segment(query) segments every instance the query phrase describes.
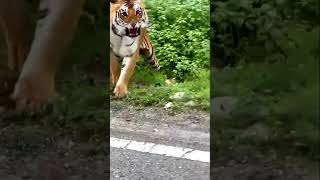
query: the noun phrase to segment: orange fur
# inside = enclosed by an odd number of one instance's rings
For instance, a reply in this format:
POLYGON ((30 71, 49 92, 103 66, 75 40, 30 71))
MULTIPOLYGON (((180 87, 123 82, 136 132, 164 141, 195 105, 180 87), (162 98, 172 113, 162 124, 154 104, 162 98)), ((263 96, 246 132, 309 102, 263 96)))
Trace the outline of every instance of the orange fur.
POLYGON ((16 109, 23 111, 27 111, 31 112, 40 111, 55 97, 55 75, 62 60, 64 53, 71 41, 76 28, 81 12, 85 0, 44 0, 40 1, 39 9, 43 10, 47 9, 50 15, 44 17, 38 21, 34 32, 32 31, 33 27, 29 23, 28 14, 23 6, 26 0, 13 0, 5 1, 0 1, 0 20, 1 34, 3 31, 7 41, 9 58, 9 66, 14 69, 20 72, 19 77, 15 85, 14 91, 11 97, 16 103, 16 109), (34 38, 32 40, 32 34, 34 34, 34 38))
MULTIPOLYGON (((122 71, 120 69, 118 61, 113 53, 110 53, 110 69, 111 81, 114 85, 115 83, 115 88, 113 92, 115 96, 120 97, 126 95, 128 91, 127 88, 130 79, 133 73, 138 59, 140 54, 139 53, 140 47, 141 47, 146 36, 146 30, 145 28, 141 28, 141 30, 139 40, 138 47, 135 53, 129 58, 128 62, 122 71)), ((120 7, 125 1, 119 1, 116 3, 110 3, 110 27, 112 24, 112 19, 115 15, 117 11, 120 7)), ((130 8, 129 7, 128 15, 127 17, 122 19, 126 22, 136 22, 140 20, 140 17, 139 17, 135 15, 135 11, 130 8)), ((143 9, 144 7, 141 1, 129 1, 132 2, 139 3, 143 9)))

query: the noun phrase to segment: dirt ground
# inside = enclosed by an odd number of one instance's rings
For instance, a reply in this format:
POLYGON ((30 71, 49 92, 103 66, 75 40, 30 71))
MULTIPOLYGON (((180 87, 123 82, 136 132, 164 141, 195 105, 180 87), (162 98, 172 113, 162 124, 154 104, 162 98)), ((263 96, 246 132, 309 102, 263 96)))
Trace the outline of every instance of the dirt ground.
MULTIPOLYGON (((240 145, 230 146, 229 149, 224 149, 224 152, 216 153, 211 151, 211 179, 216 180, 315 180, 319 179, 318 163, 309 159, 288 154, 285 156, 281 155, 282 153, 275 147, 265 150, 257 144, 248 144, 246 145, 240 145)), ((111 115, 116 117, 116 120, 123 121, 127 118, 130 119, 130 123, 132 123, 139 127, 144 124, 148 124, 146 121, 159 124, 160 128, 162 123, 171 126, 178 126, 182 129, 193 129, 204 131, 204 132, 209 130, 209 114, 205 112, 188 111, 173 113, 158 107, 136 107, 124 104, 120 101, 117 101, 111 104, 111 115)), ((211 137, 211 142, 215 141, 212 135, 211 137)), ((225 142, 225 144, 232 144, 232 142, 225 142)), ((211 127, 215 127, 213 122, 211 127)), ((214 128, 210 130, 214 132, 214 128)))
POLYGON ((108 173, 108 150, 106 142, 106 129, 100 124, 108 118, 103 105, 98 109, 92 110, 85 113, 72 111, 74 113, 67 113, 65 108, 64 111, 53 108, 46 113, 35 115, 15 112, 12 108, 13 104, 7 97, 12 91, 16 75, 6 71, 2 71, 0 91, 0 180, 21 179, 38 179, 55 180, 70 179, 90 179, 94 180, 105 179, 108 173), (96 127, 91 127, 87 124, 81 122, 92 121, 96 127), (105 132, 92 130, 101 127, 105 132))
MULTIPOLYGON (((37 116, 25 114, 18 114, 5 108, 10 102, 7 98, 11 88, 12 91, 15 75, 9 76, 8 73, 3 73, 1 78, 0 103, 0 180, 42 179, 49 180, 63 180, 67 179, 88 180, 98 180, 107 179, 109 167, 108 146, 105 140, 107 134, 105 131, 108 126, 101 128, 101 121, 107 122, 108 116, 104 107, 96 106, 101 108, 91 109, 84 114, 78 113, 67 113, 68 109, 64 111, 55 111, 41 116, 37 116), (91 122, 91 124, 86 124, 86 122, 91 122)), ((248 151, 248 149, 255 149, 255 143, 251 146, 241 147, 233 147, 218 156, 213 151, 212 155, 211 172, 212 174, 211 179, 218 180, 315 180, 319 178, 318 167, 316 163, 310 160, 296 157, 292 155, 284 157, 278 157, 276 150, 267 152, 259 151, 248 151)), ((111 111, 126 112, 126 104, 118 100, 116 105, 111 106, 111 111)), ((137 120, 146 118, 140 109, 130 109, 130 113, 134 113, 137 120)), ((145 111, 154 112, 151 117, 162 116, 164 112, 158 111, 152 107, 145 107, 145 111)), ((185 118, 189 118, 189 121, 194 121, 195 113, 187 111, 181 114, 185 118)), ((169 113, 164 116, 172 116, 173 115, 169 113)), ((96 85, 101 89, 103 86, 96 85)))
POLYGON ((230 151, 230 156, 220 157, 215 160, 211 165, 211 179, 218 180, 315 180, 319 179, 319 171, 317 162, 311 162, 307 160, 290 156, 285 158, 281 157, 277 158, 270 155, 262 154, 258 152, 255 154, 247 154, 242 151, 240 156, 239 153, 240 152, 230 151))

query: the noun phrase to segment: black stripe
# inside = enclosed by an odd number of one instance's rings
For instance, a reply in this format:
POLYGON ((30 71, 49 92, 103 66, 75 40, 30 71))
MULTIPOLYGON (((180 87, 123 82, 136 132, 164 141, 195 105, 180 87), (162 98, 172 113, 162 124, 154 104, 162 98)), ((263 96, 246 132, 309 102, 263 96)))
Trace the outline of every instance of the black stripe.
POLYGON ((119 14, 119 11, 118 11, 115 16, 115 21, 114 21, 119 27, 120 25, 118 21, 119 16, 118 18, 119 14))
POLYGON ((151 60, 154 54, 153 50, 154 50, 152 45, 151 44, 151 49, 152 51, 151 56, 147 58, 147 60, 151 60))
POLYGON ((121 60, 125 57, 122 57, 118 55, 114 52, 112 51, 116 57, 120 60, 121 60))
POLYGON ((114 24, 112 22, 112 30, 114 34, 122 38, 122 36, 118 34, 116 28, 114 24))
POLYGON ((132 57, 135 53, 135 52, 131 54, 124 57, 132 57))
POLYGON ((130 44, 129 44, 124 45, 128 47, 131 46, 136 42, 134 41, 130 44))

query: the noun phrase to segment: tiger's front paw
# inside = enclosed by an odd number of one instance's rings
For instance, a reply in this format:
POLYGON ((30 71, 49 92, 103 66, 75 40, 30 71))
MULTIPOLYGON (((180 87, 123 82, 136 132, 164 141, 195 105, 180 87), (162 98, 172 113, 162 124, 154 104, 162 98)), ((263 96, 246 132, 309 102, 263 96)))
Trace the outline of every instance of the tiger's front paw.
POLYGON ((22 111, 26 112, 35 113, 43 111, 47 105, 51 104, 55 96, 54 81, 54 77, 50 75, 43 73, 36 73, 34 74, 29 74, 20 76, 20 77, 16 83, 14 91, 11 97, 16 103, 16 109, 22 112, 22 111))
POLYGON ((125 96, 128 92, 127 90, 127 86, 124 84, 119 84, 121 85, 116 85, 116 86, 113 92, 114 93, 116 97, 121 97, 125 96))

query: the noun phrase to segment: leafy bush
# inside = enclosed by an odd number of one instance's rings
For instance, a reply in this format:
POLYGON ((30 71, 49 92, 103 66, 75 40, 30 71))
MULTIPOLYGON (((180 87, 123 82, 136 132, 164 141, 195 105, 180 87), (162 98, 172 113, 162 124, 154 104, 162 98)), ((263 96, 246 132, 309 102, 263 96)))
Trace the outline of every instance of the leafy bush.
POLYGON ((235 65, 242 61, 261 61, 279 59, 285 60, 286 58, 288 46, 287 29, 285 25, 284 20, 277 8, 280 4, 280 1, 273 0, 269 1, 265 0, 244 0, 242 1, 232 0, 226 1, 216 1, 212 2, 211 7, 213 9, 211 21, 214 33, 213 36, 214 43, 213 44, 215 65, 220 66, 230 65, 235 65))
POLYGON ((319 11, 319 1, 315 0, 277 0, 283 5, 278 8, 282 12, 283 16, 287 16, 289 18, 299 20, 304 20, 309 22, 313 24, 319 24, 318 18, 319 19, 320 18, 319 11))
POLYGON ((318 9, 319 5, 316 0, 244 0, 240 1, 234 0, 218 0, 211 2, 212 16, 211 20, 213 39, 213 46, 214 52, 212 55, 214 58, 214 65, 217 67, 223 67, 227 65, 234 66, 244 61, 249 62, 253 61, 257 62, 270 62, 287 61, 288 50, 290 45, 296 45, 293 41, 287 37, 288 31, 288 21, 299 24, 303 24, 307 29, 315 25, 319 25, 318 21, 319 17, 318 9))
POLYGON ((192 0, 188 1, 166 0, 161 1, 155 0, 147 0, 145 2, 148 12, 151 24, 149 34, 155 47, 155 52, 164 73, 169 77, 174 77, 180 80, 182 80, 189 76, 196 76, 201 68, 209 68, 210 64, 209 57, 209 2, 205 0, 192 0))
MULTIPOLYGON (((291 47, 288 51, 288 63, 275 63, 271 64, 257 63, 250 63, 232 68, 228 67, 215 70, 212 79, 215 85, 212 93, 214 97, 230 96, 239 98, 239 103, 232 114, 235 121, 228 121, 229 124, 225 124, 223 120, 221 124, 216 124, 216 129, 226 129, 235 128, 243 130, 246 122, 252 124, 253 121, 268 124, 275 132, 276 140, 281 143, 277 145, 277 149, 283 148, 288 152, 288 147, 296 152, 303 153, 304 156, 308 154, 312 157, 319 157, 317 154, 320 143, 318 135, 320 131, 318 127, 320 122, 319 115, 319 53, 313 53, 318 51, 319 26, 309 31, 302 26, 289 27, 289 38, 292 38, 297 44, 298 48, 291 47), (296 144, 301 144, 305 149, 301 150, 296 144), (240 122, 238 124, 232 122, 240 122)), ((218 142, 226 142, 224 134, 220 133, 218 142)))

